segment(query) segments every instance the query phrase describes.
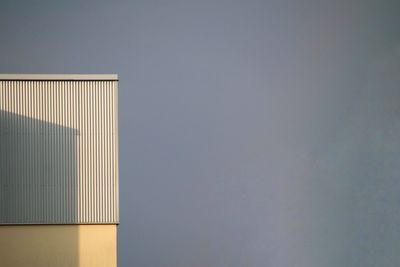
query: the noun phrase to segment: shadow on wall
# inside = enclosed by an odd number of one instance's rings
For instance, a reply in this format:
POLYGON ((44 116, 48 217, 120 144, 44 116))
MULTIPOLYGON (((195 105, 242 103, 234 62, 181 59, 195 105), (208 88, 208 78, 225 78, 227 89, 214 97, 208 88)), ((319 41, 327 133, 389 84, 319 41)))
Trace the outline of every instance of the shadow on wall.
POLYGON ((79 226, 64 226, 65 230, 61 231, 55 231, 54 226, 43 231, 43 226, 27 229, 26 224, 64 224, 77 223, 77 198, 78 194, 77 185, 76 146, 78 131, 74 129, 0 110, 0 254, 7 253, 1 256, 2 262, 7 261, 10 266, 25 266, 24 259, 31 261, 29 266, 49 266, 50 262, 59 266, 79 266, 79 226), (50 260, 48 255, 54 255, 50 260), (18 251, 18 255, 11 254, 18 251), (54 253, 48 252, 55 249, 54 253), (20 253, 26 256, 21 257, 20 253), (43 253, 43 257, 39 256, 43 253))
POLYGON ((76 144, 77 130, 64 127, 51 123, 18 115, 0 110, 0 223, 25 223, 64 224, 77 222, 77 189, 76 144))

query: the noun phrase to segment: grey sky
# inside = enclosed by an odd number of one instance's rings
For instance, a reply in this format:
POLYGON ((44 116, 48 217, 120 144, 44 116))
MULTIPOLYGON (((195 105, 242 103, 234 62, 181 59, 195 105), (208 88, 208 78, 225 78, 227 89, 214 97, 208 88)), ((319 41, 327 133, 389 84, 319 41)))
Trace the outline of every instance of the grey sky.
POLYGON ((400 18, 398 1, 281 1, 187 1, 0 1, 0 73, 118 73, 120 77, 120 139, 121 223, 118 236, 119 266, 160 267, 234 266, 273 267, 399 266, 400 228, 400 138, 400 79, 400 18))

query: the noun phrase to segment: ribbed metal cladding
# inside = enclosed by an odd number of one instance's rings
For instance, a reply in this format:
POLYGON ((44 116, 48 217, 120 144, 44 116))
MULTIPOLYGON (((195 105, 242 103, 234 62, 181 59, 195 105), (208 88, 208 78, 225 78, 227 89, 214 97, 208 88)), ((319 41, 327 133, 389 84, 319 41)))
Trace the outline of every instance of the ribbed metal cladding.
POLYGON ((119 222, 118 205, 118 167, 117 80, 111 80, 0 80, 0 224, 95 224, 119 222))

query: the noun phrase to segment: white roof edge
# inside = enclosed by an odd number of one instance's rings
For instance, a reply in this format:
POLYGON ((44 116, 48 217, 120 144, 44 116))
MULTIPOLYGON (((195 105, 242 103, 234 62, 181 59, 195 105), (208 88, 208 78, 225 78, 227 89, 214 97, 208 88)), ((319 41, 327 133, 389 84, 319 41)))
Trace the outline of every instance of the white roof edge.
POLYGON ((114 81, 118 80, 118 75, 116 74, 0 74, 0 80, 82 80, 80 81, 89 80, 110 80, 114 81))

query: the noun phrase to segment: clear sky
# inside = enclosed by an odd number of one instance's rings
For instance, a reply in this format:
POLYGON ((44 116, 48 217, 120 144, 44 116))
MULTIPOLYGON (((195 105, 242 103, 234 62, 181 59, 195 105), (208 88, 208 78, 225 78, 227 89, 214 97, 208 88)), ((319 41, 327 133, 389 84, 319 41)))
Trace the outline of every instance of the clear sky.
POLYGON ((35 1, 1 0, 0 5, 0 73, 118 73, 120 78, 119 106, 120 124, 120 193, 121 222, 118 239, 119 266, 124 267, 339 267, 398 267, 400 263, 400 1, 259 0, 81 1, 35 1))

